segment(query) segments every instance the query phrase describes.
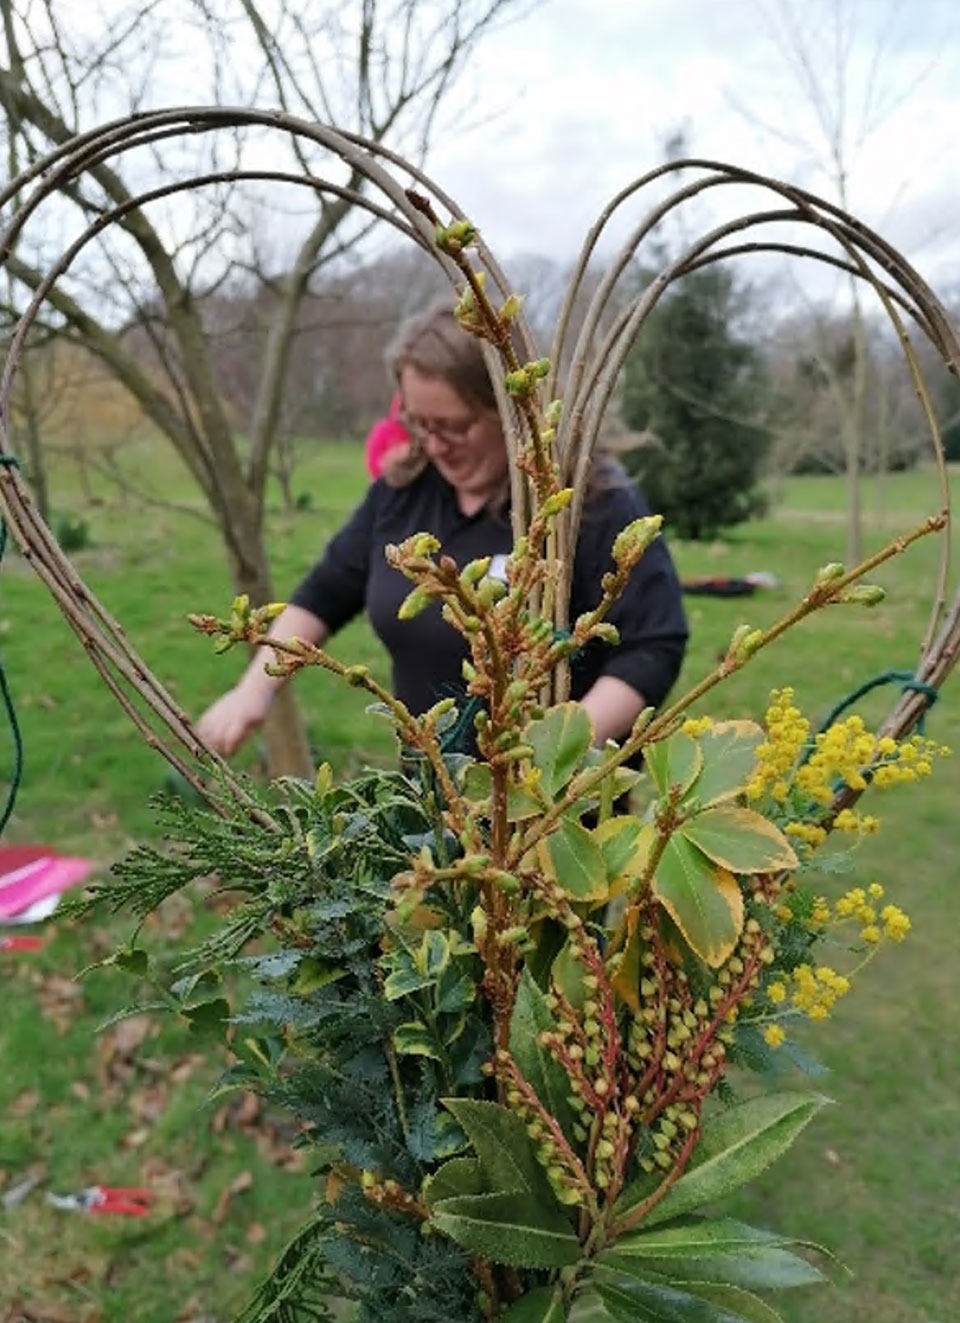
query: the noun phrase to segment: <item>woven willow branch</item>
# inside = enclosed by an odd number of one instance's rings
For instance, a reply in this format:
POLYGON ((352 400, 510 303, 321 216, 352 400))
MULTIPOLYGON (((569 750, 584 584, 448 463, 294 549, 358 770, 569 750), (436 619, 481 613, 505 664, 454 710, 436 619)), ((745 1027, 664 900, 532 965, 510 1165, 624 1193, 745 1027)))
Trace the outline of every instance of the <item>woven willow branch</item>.
MULTIPOLYGON (((692 159, 657 167, 621 190, 589 231, 566 294, 552 348, 547 394, 566 400, 556 442, 562 471, 576 498, 559 529, 558 551, 565 590, 557 593, 555 626, 564 628, 574 545, 589 469, 603 417, 627 354, 659 300, 674 281, 714 262, 750 253, 777 252, 820 261, 860 279, 873 289, 895 328, 929 428, 939 476, 940 505, 949 508, 949 488, 939 432, 904 317, 927 338, 950 369, 960 375, 960 338, 935 294, 903 256, 853 216, 801 189, 724 163, 692 159), (710 190, 735 186, 767 190, 780 205, 747 213, 709 231, 659 273, 641 293, 622 299, 641 244, 665 217, 710 190), (592 297, 576 340, 572 343, 573 312, 589 266, 610 220, 669 176, 696 171, 698 175, 646 209, 592 297), (742 232, 786 223, 808 226, 829 237, 840 253, 763 237, 727 245, 725 241, 742 232)), ((454 262, 438 250, 423 208, 449 219, 467 219, 457 204, 422 171, 378 143, 282 113, 236 108, 180 107, 117 120, 73 138, 30 165, 0 191, 0 212, 14 208, 0 239, 1 266, 44 201, 91 170, 145 146, 176 138, 256 125, 314 143, 364 181, 363 191, 353 191, 323 176, 274 171, 227 171, 185 177, 142 193, 100 215, 82 231, 49 268, 16 327, 0 379, 0 509, 23 554, 50 591, 95 666, 143 738, 216 804, 219 792, 245 802, 244 789, 224 763, 201 744, 188 718, 129 644, 123 630, 81 580, 38 513, 10 452, 8 420, 12 389, 27 337, 50 291, 89 243, 143 205, 184 191, 237 180, 284 182, 351 202, 431 254, 457 290, 463 279, 454 262), (199 765, 214 769, 213 785, 200 779, 199 765)), ((960 654, 960 593, 948 602, 949 532, 946 528, 928 628, 921 643, 916 679, 935 689, 942 685, 960 654)), ((495 384, 510 460, 514 536, 528 530, 532 495, 516 462, 522 431, 515 404, 507 396, 494 350, 484 345, 495 384)), ((919 692, 905 692, 885 719, 883 731, 902 738, 919 722, 928 700, 919 692)), ((481 237, 476 249, 476 264, 502 299, 514 292, 481 237)), ((515 322, 515 349, 521 362, 540 357, 522 313, 515 322)))

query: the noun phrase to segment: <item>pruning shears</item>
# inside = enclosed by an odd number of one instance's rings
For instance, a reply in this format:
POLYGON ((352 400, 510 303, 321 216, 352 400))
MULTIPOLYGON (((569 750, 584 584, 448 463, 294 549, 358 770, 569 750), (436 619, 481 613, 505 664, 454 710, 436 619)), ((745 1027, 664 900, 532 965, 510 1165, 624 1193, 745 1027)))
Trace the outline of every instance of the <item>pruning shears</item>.
POLYGON ((60 1196, 48 1192, 46 1197, 48 1202, 57 1208, 96 1214, 115 1214, 138 1217, 148 1213, 154 1197, 151 1191, 138 1187, 112 1187, 101 1185, 94 1185, 72 1194, 60 1196))

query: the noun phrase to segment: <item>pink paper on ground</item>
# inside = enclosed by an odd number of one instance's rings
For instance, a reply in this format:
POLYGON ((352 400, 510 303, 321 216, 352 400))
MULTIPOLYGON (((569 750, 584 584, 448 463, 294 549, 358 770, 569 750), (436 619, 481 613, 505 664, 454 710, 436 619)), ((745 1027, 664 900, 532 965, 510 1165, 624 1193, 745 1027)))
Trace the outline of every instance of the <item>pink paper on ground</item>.
POLYGON ((0 850, 0 920, 12 918, 44 898, 59 893, 85 880, 94 869, 93 862, 82 858, 58 856, 46 847, 10 847, 0 850))

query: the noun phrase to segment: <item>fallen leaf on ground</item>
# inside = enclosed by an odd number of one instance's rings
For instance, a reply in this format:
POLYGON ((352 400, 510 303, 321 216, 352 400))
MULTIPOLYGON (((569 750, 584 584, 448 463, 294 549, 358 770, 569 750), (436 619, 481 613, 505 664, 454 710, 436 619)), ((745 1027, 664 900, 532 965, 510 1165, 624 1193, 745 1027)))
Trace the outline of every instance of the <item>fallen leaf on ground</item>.
POLYGON ((210 1219, 218 1226, 226 1219, 229 1212, 231 1203, 234 1197, 252 1187, 253 1183, 253 1177, 250 1171, 246 1170, 239 1173, 221 1193, 210 1219))

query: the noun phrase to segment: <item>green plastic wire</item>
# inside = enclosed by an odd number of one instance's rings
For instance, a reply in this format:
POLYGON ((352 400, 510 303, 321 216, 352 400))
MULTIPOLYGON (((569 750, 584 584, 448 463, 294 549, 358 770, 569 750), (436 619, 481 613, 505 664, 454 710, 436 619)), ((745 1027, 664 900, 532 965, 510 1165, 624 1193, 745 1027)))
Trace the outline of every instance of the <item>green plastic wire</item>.
POLYGON ((917 679, 913 672, 905 670, 888 670, 861 685, 845 697, 835 706, 821 725, 817 733, 824 733, 845 710, 874 689, 889 683, 900 683, 903 692, 912 691, 922 694, 926 700, 925 708, 917 724, 917 731, 923 736, 924 732, 926 711, 933 707, 939 696, 938 691, 933 687, 917 679))
MULTIPOLYGON (((13 812, 23 773, 23 741, 4 667, 0 660, 0 691, 14 745, 14 766, 3 811, 0 815, 0 835, 2 835, 13 812)), ((8 540, 8 530, 5 520, 0 516, 0 563, 2 563, 8 540)), ((0 456, 0 466, 11 468, 20 468, 17 460, 11 456, 0 456)))

